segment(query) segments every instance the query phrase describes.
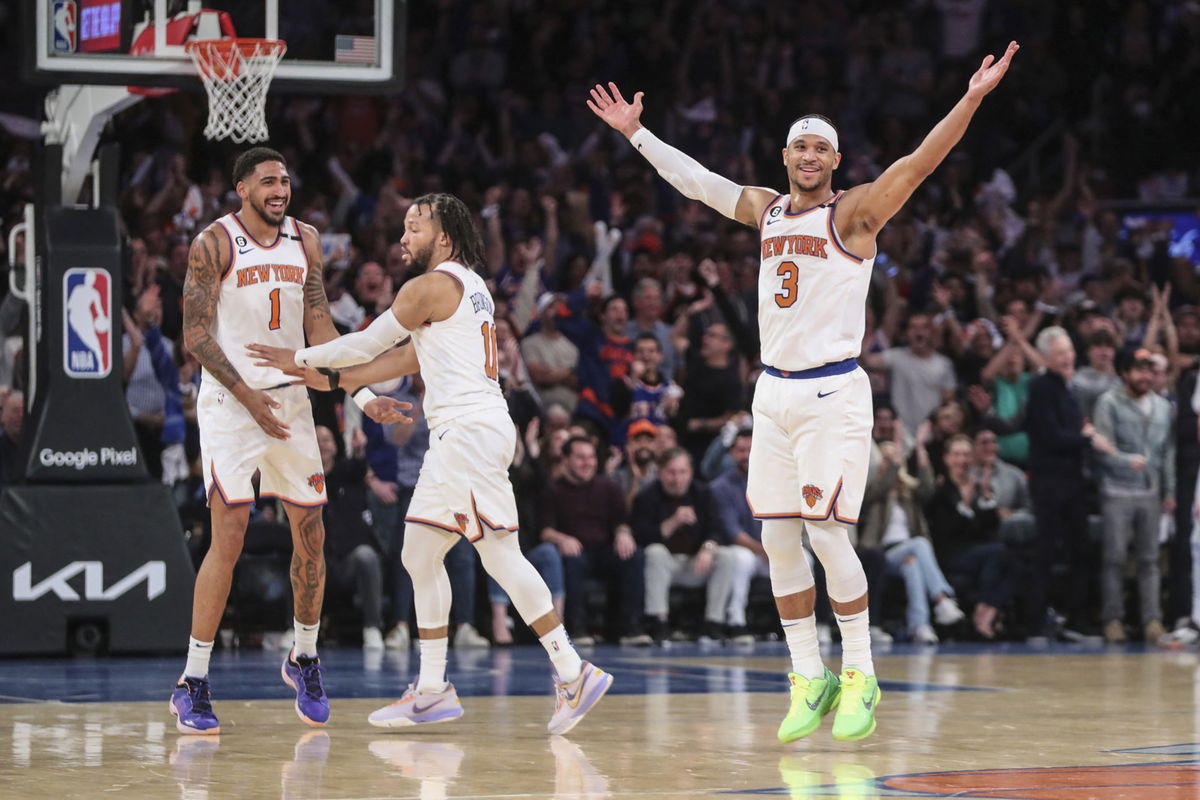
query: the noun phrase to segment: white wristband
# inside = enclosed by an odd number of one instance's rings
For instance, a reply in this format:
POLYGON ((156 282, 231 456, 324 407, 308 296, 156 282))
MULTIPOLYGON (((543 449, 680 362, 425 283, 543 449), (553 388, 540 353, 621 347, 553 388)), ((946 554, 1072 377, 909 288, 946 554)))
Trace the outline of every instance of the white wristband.
POLYGON ((371 389, 364 385, 351 394, 352 399, 358 407, 364 411, 366 406, 369 402, 377 397, 371 389))

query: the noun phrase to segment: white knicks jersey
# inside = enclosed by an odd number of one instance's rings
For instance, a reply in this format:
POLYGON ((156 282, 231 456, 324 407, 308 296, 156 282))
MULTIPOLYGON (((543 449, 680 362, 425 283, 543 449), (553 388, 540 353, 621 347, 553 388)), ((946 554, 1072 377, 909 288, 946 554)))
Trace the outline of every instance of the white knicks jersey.
POLYGON ((433 271, 447 273, 461 284, 463 291, 458 307, 446 320, 424 324, 412 333, 412 339, 425 388, 423 409, 431 429, 463 414, 490 409, 509 413, 500 388, 493 300, 482 278, 472 270, 456 262, 446 261, 437 265, 433 271))
MULTIPOLYGON (((230 262, 221 279, 212 335, 249 388, 263 389, 289 383, 292 379, 276 368, 255 366, 245 349, 248 344, 257 343, 290 349, 299 349, 305 347, 303 287, 308 273, 308 260, 297 223, 292 217, 285 217, 278 236, 272 244, 260 243, 246 230, 234 214, 227 214, 215 223, 227 236, 231 254, 230 262)), ((202 379, 220 385, 218 381, 205 370, 202 379)))
POLYGON ((792 373, 859 356, 865 327, 865 305, 875 256, 864 259, 847 252, 834 229, 833 216, 841 191, 826 203, 793 213, 788 210, 789 195, 780 195, 767 206, 760 220, 761 259, 758 294, 758 314, 762 364, 792 373))

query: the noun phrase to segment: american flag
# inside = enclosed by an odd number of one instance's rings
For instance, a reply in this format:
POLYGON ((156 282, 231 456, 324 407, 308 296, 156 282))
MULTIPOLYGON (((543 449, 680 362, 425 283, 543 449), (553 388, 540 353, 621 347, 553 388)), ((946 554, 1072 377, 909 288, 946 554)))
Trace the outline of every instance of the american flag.
POLYGON ((335 40, 335 63, 369 64, 373 65, 376 61, 376 38, 371 36, 336 35, 335 40))

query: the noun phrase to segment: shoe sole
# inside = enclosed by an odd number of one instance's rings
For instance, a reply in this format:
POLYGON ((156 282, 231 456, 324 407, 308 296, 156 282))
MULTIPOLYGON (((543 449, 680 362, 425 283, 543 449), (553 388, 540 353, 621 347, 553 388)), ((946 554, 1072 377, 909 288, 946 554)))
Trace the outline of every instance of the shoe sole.
POLYGON ((179 733, 187 735, 218 735, 220 732, 220 725, 213 728, 203 730, 189 727, 185 725, 180 721, 178 711, 170 700, 168 702, 170 712, 176 719, 176 728, 179 733))
POLYGON ((827 709, 816 717, 816 722, 808 730, 791 734, 785 737, 777 733, 777 737, 782 744, 787 744, 810 735, 818 729, 824 717, 835 710, 840 704, 841 691, 839 687, 836 691, 835 695, 827 709))
MULTIPOLYGON (((313 720, 306 716, 300 708, 298 698, 294 704, 294 708, 299 718, 308 725, 312 727, 323 727, 327 722, 313 720)), ((281 675, 284 682, 294 691, 299 692, 299 690, 293 681, 287 673, 286 666, 286 661, 281 666, 281 675)))
POLYGON ((431 725, 455 721, 463 716, 460 708, 460 713, 454 716, 439 719, 429 720, 416 720, 406 717, 400 717, 388 720, 373 720, 368 717, 368 723, 375 727, 392 729, 431 725))
MULTIPOLYGON (((851 735, 841 735, 833 734, 833 738, 838 741, 857 741, 865 738, 872 734, 876 729, 877 725, 877 721, 874 714, 872 714, 871 723, 868 729, 862 732, 851 735)), ((882 697, 882 692, 877 687, 875 695, 875 701, 873 710, 877 709, 882 697)))
POLYGON ((605 682, 603 686, 594 696, 586 706, 582 712, 578 713, 574 716, 566 727, 560 730, 550 730, 550 733, 556 735, 564 735, 570 732, 590 711, 603 697, 611 687, 613 683, 613 675, 605 673, 605 682))

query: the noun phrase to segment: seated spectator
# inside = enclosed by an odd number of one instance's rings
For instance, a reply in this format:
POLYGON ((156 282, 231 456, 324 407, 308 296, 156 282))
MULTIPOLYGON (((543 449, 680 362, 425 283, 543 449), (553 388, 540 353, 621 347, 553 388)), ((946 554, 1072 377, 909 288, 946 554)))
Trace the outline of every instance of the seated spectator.
POLYGON ((749 458, 753 431, 745 429, 737 431, 729 448, 732 465, 709 485, 721 521, 731 543, 730 550, 733 556, 733 574, 726 619, 729 626, 728 636, 733 643, 750 643, 755 638, 745 624, 751 584, 755 577, 769 577, 769 566, 766 553, 761 542, 761 522, 754 517, 746 498, 749 458))
POLYGON ((546 293, 537 301, 537 312, 541 325, 540 329, 521 340, 521 351, 531 379, 544 405, 558 404, 569 412, 575 410, 578 394, 578 381, 576 370, 579 360, 579 349, 559 330, 558 320, 561 304, 557 295, 546 293))
POLYGON ((24 476, 24 467, 21 461, 21 452, 22 434, 25 414, 24 403, 24 393, 18 390, 7 391, 7 387, 0 387, 7 392, 0 400, 0 487, 14 484, 24 476))
POLYGON ((733 573, 733 556, 718 517, 711 492, 693 479, 692 461, 687 451, 676 447, 660 456, 657 481, 636 495, 630 520, 637 542, 645 551, 645 612, 653 627, 652 636, 659 641, 669 638, 669 594, 671 586, 706 587, 706 597, 704 637, 713 640, 724 639, 724 624, 733 573))
POLYGON ((1026 477, 1022 470, 1000 458, 999 438, 995 432, 982 428, 974 437, 973 460, 971 471, 972 477, 980 483, 989 486, 999 520, 999 538, 1008 545, 1032 542, 1037 532, 1026 477))
MULTIPOLYGON (((932 412, 926 426, 919 426, 916 432, 915 440, 924 446, 927 452, 943 452, 946 443, 950 438, 963 433, 965 421, 965 413, 961 404, 954 400, 950 400, 943 403, 932 412)), ((945 465, 932 464, 935 477, 944 477, 945 465)), ((910 473, 919 471, 914 465, 916 450, 910 456, 910 473)))
POLYGON ((595 444, 589 438, 574 436, 563 444, 564 474, 550 483, 544 499, 541 538, 556 547, 561 556, 566 589, 566 626, 576 643, 584 645, 594 643, 592 620, 588 600, 588 579, 598 577, 604 582, 607 595, 617 601, 617 619, 609 621, 608 638, 627 644, 650 644, 640 627, 646 554, 638 547, 627 521, 626 506, 620 489, 611 479, 597 474, 598 462, 595 444))
POLYGON ((995 638, 997 618, 1002 610, 1007 608, 1012 595, 1009 556, 1004 544, 998 540, 999 519, 990 485, 973 480, 970 473, 972 443, 966 435, 956 435, 946 443, 944 455, 946 474, 925 508, 937 558, 949 574, 963 576, 966 585, 972 586, 975 599, 973 622, 975 629, 986 639, 995 638))
POLYGON ((876 405, 870 465, 857 530, 859 551, 882 548, 890 571, 903 577, 907 594, 906 628, 910 639, 921 644, 937 644, 938 638, 931 624, 930 603, 934 603, 934 613, 938 625, 952 625, 965 616, 957 604, 954 591, 942 572, 930 540, 922 506, 934 493, 935 479, 925 445, 918 441, 913 452, 918 475, 913 476, 903 467, 902 446, 904 432, 892 408, 886 405, 876 405))
POLYGON ((1115 451, 1099 455, 1101 500, 1104 528, 1102 582, 1104 633, 1107 642, 1124 642, 1124 577, 1127 551, 1132 543, 1137 566, 1141 619, 1146 643, 1157 644, 1166 633, 1161 620, 1158 536, 1162 514, 1174 512, 1175 492, 1175 447, 1172 435, 1172 408, 1168 401, 1152 391, 1153 369, 1149 351, 1122 352, 1119 371, 1123 386, 1108 390, 1098 399, 1095 410, 1095 430, 1113 444, 1115 451))
POLYGON ((625 509, 632 509, 633 501, 638 492, 655 482, 657 475, 657 457, 661 450, 659 437, 661 428, 649 420, 641 419, 632 422, 628 429, 623 462, 609 475, 620 488, 625 501, 625 509))
POLYGON ((323 510, 328 587, 330 591, 351 593, 359 599, 362 615, 362 647, 367 650, 380 650, 384 649, 382 605, 382 549, 372 528, 365 485, 366 463, 361 457, 337 458, 337 443, 332 432, 324 426, 316 426, 316 435, 324 470, 328 500, 323 510))

